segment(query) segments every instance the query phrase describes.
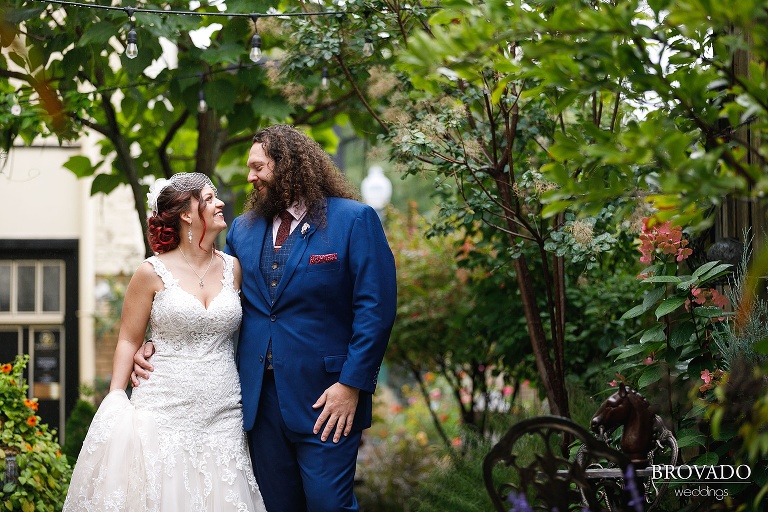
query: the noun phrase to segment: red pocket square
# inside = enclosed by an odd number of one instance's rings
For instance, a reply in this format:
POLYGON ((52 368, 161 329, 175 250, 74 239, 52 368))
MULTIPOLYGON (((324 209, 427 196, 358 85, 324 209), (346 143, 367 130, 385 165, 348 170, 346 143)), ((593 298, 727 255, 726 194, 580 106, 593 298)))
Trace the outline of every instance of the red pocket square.
POLYGON ((310 265, 326 263, 337 261, 338 257, 337 253, 331 253, 329 254, 315 255, 311 255, 309 262, 310 265))

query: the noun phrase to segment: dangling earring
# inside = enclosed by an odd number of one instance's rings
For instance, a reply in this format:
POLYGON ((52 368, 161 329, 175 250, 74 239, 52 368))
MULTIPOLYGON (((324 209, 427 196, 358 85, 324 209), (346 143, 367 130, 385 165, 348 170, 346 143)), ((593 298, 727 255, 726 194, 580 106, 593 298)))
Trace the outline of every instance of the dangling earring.
POLYGON ((192 234, 192 230, 191 226, 192 224, 190 221, 189 225, 188 234, 188 238, 190 245, 192 242, 192 238, 193 238, 192 234))

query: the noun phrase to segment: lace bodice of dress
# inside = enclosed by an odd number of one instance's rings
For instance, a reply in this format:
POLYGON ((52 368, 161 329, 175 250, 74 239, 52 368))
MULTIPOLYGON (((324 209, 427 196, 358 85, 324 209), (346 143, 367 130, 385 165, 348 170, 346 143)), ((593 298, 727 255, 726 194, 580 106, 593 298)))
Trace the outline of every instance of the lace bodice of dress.
POLYGON ((150 316, 151 338, 155 345, 155 353, 151 359, 154 369, 150 377, 133 390, 131 401, 142 408, 157 411, 158 428, 168 428, 173 439, 185 443, 191 438, 216 436, 219 432, 242 428, 239 379, 234 360, 233 334, 239 326, 242 314, 238 291, 233 288, 233 257, 218 252, 224 259, 223 288, 206 309, 198 299, 183 289, 158 256, 148 258, 166 287, 155 294, 150 316))
POLYGON ((190 356, 216 351, 233 351, 232 336, 239 326, 242 316, 239 294, 234 288, 233 258, 223 253, 216 252, 224 258, 223 288, 206 309, 198 299, 180 287, 178 282, 160 259, 156 255, 147 259, 154 267, 156 272, 163 281, 165 288, 156 294, 153 304, 150 318, 151 336, 157 350, 162 351, 166 349, 183 350, 190 356))

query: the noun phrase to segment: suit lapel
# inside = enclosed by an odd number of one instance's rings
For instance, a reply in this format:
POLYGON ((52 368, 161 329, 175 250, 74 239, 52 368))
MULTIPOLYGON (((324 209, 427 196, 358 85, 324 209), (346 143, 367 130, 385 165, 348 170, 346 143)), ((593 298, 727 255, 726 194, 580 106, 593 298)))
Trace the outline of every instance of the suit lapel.
POLYGON ((254 267, 253 275, 258 276, 256 280, 258 289, 259 289, 266 303, 270 303, 269 291, 265 282, 262 276, 260 264, 261 260, 261 256, 264 248, 265 238, 267 234, 267 228, 271 228, 271 223, 268 223, 263 217, 259 217, 253 224, 251 237, 252 241, 252 252, 250 260, 248 264, 254 267))

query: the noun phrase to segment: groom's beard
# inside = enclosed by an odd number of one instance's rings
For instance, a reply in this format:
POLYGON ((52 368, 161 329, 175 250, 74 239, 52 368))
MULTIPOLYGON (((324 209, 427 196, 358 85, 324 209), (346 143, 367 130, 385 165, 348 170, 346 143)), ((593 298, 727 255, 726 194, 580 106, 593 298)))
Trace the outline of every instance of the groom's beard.
POLYGON ((266 219, 271 220, 288 207, 277 192, 273 184, 271 183, 265 185, 264 194, 254 188, 250 193, 247 199, 245 207, 246 211, 250 212, 255 215, 266 219))

